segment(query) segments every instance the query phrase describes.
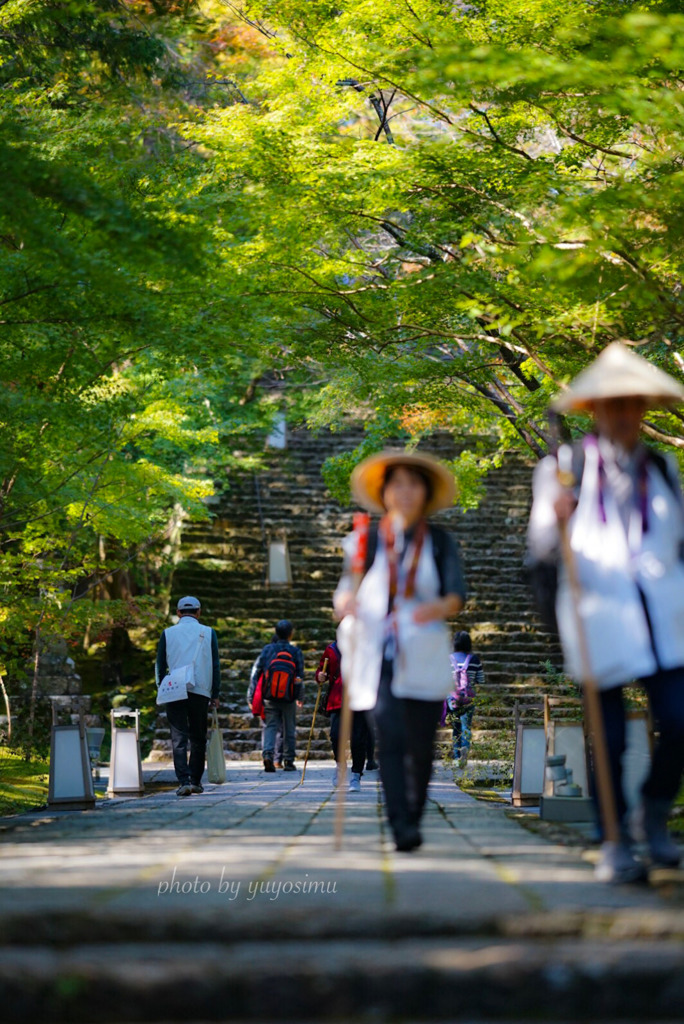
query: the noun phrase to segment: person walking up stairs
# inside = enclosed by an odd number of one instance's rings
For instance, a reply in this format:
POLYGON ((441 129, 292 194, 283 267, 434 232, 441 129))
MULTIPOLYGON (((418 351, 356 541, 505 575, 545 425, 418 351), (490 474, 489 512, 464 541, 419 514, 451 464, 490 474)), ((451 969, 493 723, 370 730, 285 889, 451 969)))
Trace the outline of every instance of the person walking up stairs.
POLYGON ((220 670, 218 641, 216 632, 199 621, 201 603, 194 595, 180 598, 177 605, 178 623, 163 632, 158 643, 156 661, 156 677, 158 687, 168 678, 167 673, 183 673, 187 690, 185 697, 166 703, 165 708, 172 741, 174 767, 179 785, 177 795, 183 797, 203 792, 201 781, 205 765, 208 720, 207 709, 219 706, 220 670))
POLYGON ((260 684, 265 718, 265 727, 263 735, 263 763, 265 773, 275 773, 274 754, 277 729, 282 726, 283 738, 283 771, 295 771, 296 705, 302 706, 304 665, 302 651, 290 642, 294 631, 292 623, 288 620, 281 620, 276 624, 274 640, 265 646, 256 660, 252 669, 248 694, 248 702, 252 707, 260 684))

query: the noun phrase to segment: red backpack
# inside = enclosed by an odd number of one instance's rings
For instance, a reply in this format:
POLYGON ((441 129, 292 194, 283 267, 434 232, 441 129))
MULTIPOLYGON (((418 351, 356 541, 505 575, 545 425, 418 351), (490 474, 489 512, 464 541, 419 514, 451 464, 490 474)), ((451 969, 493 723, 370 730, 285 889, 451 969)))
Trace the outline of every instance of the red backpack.
POLYGON ((262 692, 264 700, 285 703, 292 703, 295 699, 295 681, 298 673, 294 656, 288 649, 283 649, 274 656, 265 671, 262 692))

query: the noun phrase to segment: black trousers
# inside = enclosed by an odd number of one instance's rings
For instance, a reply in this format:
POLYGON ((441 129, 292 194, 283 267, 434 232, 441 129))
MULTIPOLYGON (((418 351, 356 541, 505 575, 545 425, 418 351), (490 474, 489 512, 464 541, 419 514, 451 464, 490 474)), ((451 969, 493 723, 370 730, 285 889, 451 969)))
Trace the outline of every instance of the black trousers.
POLYGON ((374 722, 373 724, 372 716, 368 721, 368 733, 366 753, 366 758, 369 763, 375 760, 375 747, 376 743, 374 722))
POLYGON ((387 817, 395 834, 408 825, 418 825, 423 813, 433 762, 435 733, 443 708, 443 701, 426 701, 395 697, 391 691, 393 663, 383 660, 377 700, 372 716, 376 726, 381 750, 380 773, 385 799, 387 817))
POLYGON ((207 739, 209 697, 189 692, 187 700, 170 702, 166 706, 167 719, 170 727, 174 767, 179 784, 200 784, 204 770, 207 739))
MULTIPOLYGON (((351 740, 352 772, 362 774, 364 769, 368 742, 369 726, 365 712, 353 712, 352 717, 351 740)), ((341 717, 341 709, 330 711, 330 739, 334 758, 337 758, 341 717)))
MULTIPOLYGON (((674 800, 679 790, 684 772, 684 667, 659 672, 640 681, 646 690, 659 738, 653 754, 650 772, 643 786, 643 795, 652 800, 660 800, 670 803, 674 800)), ((624 820, 627 809, 622 783, 622 760, 626 747, 626 718, 622 687, 614 687, 600 693, 609 760, 619 819, 624 820)))

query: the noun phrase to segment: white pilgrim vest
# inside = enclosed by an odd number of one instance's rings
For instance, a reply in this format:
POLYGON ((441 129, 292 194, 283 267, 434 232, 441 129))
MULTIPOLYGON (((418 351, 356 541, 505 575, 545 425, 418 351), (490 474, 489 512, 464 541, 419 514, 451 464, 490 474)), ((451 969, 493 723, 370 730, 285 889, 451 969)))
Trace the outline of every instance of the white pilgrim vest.
POLYGON ((182 616, 177 624, 165 630, 167 662, 170 671, 194 662, 194 686, 187 686, 191 692, 211 697, 212 680, 211 629, 191 616, 182 616))
MULTIPOLYGON (((684 666, 684 564, 680 559, 679 545, 684 533, 684 510, 658 468, 647 464, 648 530, 642 533, 640 510, 635 506, 626 532, 609 486, 604 488, 605 523, 602 519, 599 500, 599 453, 596 447, 587 448, 579 502, 569 524, 571 545, 574 553, 581 589, 579 612, 586 637, 592 674, 602 690, 656 673, 658 667, 639 590, 645 595, 661 669, 684 666)), ((556 608, 567 672, 576 679, 583 680, 573 600, 566 574, 561 568, 556 608)))
MULTIPOLYGON (((397 618, 398 646, 391 689, 394 696, 426 700, 443 700, 454 686, 450 660, 451 644, 449 627, 442 621, 419 625, 412 621, 412 612, 418 604, 438 598, 440 589, 439 577, 434 560, 432 540, 427 532, 418 564, 415 582, 415 598, 408 600, 397 597, 395 603, 397 618)), ((351 710, 369 710, 375 706, 380 677, 389 595, 389 566, 384 544, 379 537, 375 560, 362 580, 357 596, 357 615, 347 617, 340 623, 337 636, 342 658, 342 676, 349 689, 351 710)), ((345 549, 349 551, 356 540, 354 533, 345 539, 345 549)))

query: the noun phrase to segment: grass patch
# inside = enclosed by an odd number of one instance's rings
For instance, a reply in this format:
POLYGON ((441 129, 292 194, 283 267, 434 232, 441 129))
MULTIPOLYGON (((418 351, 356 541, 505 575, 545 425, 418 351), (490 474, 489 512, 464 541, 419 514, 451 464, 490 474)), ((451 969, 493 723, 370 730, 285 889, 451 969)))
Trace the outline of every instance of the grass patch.
POLYGON ((11 751, 4 747, 0 747, 0 815, 4 816, 14 814, 44 806, 48 796, 49 762, 45 759, 35 759, 28 762, 20 755, 11 751))
POLYGON ((499 792, 493 789, 473 784, 466 788, 467 793, 480 801, 498 804, 499 805, 509 805, 508 799, 499 792))

